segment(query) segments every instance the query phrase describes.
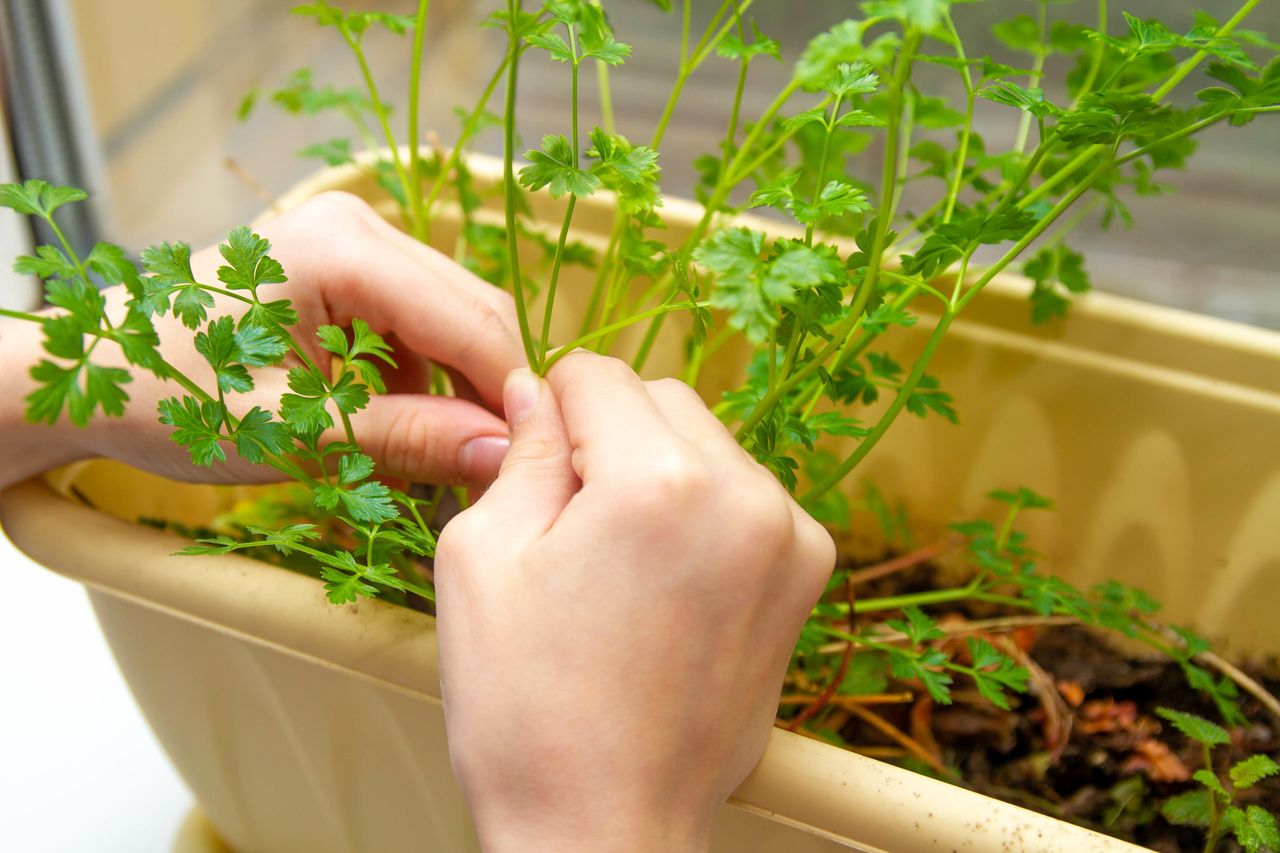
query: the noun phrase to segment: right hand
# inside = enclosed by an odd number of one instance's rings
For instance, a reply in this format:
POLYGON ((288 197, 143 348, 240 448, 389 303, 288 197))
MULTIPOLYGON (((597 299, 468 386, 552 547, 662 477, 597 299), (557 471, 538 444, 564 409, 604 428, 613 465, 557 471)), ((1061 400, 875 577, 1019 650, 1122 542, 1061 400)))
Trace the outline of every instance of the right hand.
POLYGON ((620 361, 575 351, 554 367, 547 383, 520 369, 508 376, 504 398, 513 441, 496 483, 473 507, 451 521, 441 536, 436 565, 442 685, 453 762, 486 850, 703 850, 717 810, 759 760, 775 717, 780 690, 794 642, 833 567, 836 552, 829 534, 800 508, 770 474, 746 454, 688 386, 674 380, 643 382, 620 361))

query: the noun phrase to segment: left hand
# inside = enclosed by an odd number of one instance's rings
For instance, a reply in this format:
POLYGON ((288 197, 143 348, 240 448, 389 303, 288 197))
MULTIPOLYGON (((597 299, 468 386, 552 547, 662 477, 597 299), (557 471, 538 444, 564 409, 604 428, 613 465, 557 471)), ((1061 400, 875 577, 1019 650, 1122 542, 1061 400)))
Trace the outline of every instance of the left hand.
MULTIPOLYGON (((390 394, 374 397, 367 408, 352 417, 357 441, 386 474, 418 482, 488 484, 496 475, 508 443, 506 423, 500 418, 502 385, 509 371, 524 364, 511 297, 391 226, 359 198, 343 193, 325 193, 256 229, 273 244, 270 254, 282 263, 290 281, 264 289, 264 297, 290 299, 301 320, 293 329, 297 341, 319 365, 328 359, 314 333, 321 324, 348 326, 356 316, 397 344, 396 359, 402 368, 387 375, 390 394), (439 397, 424 393, 427 360, 450 371, 459 397, 439 397)), ((55 427, 22 422, 22 400, 34 386, 25 371, 42 357, 39 328, 26 322, 0 322, 0 359, 9 370, 0 376, 0 425, 7 447, 0 454, 0 486, 76 459, 105 455, 174 479, 256 483, 280 478, 274 469, 240 460, 229 446, 227 463, 205 468, 194 466, 156 415, 159 400, 182 393, 181 388, 136 367, 126 390, 130 397, 124 417, 95 417, 83 431, 61 420, 55 427)), ((193 333, 170 314, 154 318, 164 358, 204 388, 215 388, 212 371, 192 346, 193 333)), ((286 366, 256 370, 254 391, 227 397, 236 415, 256 405, 274 413, 286 388, 286 366)), ((215 246, 193 253, 192 266, 197 281, 217 283, 216 270, 223 262, 215 246)), ((128 294, 120 286, 104 291, 110 317, 123 317, 128 294)), ((209 318, 242 314, 246 304, 218 296, 209 318)), ((125 364, 117 351, 96 362, 125 364)))

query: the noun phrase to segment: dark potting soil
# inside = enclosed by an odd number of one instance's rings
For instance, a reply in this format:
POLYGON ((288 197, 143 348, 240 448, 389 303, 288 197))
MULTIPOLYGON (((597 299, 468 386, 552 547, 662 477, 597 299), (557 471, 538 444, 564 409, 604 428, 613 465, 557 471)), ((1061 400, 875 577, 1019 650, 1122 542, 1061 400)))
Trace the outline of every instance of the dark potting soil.
MULTIPOLYGON (((1017 697, 1010 711, 1001 710, 974 693, 958 677, 951 706, 935 704, 918 690, 914 703, 867 707, 935 753, 943 766, 959 773, 946 781, 1160 851, 1200 851, 1205 844, 1200 829, 1170 825, 1158 811, 1161 801, 1198 786, 1189 776, 1203 766, 1202 749, 1157 716, 1156 708, 1167 707, 1222 722, 1211 699, 1189 686, 1179 665, 1146 649, 1132 650, 1093 629, 1069 624, 1017 628, 1003 634, 1043 672, 1032 675, 1046 689, 1017 697)), ((1280 722, 1256 698, 1241 690, 1240 705, 1248 724, 1229 728, 1233 742, 1214 751, 1215 770, 1221 777, 1233 763, 1260 751, 1275 756, 1280 747, 1280 722)), ((937 577, 939 571, 927 565, 857 587, 860 597, 869 598, 915 592, 950 584, 937 577)), ((855 716, 843 724, 839 734, 852 746, 890 747, 898 745, 878 729, 855 716)), ((1236 797, 1236 806, 1255 804, 1280 815, 1280 777, 1272 777, 1236 797)), ((1241 668, 1274 695, 1280 692, 1280 668, 1275 660, 1243 662, 1241 668)), ((1012 613, 984 607, 930 612, 937 620, 992 618, 1012 613)), ((938 776, 921 761, 907 760, 911 768, 938 776)), ((1232 838, 1220 843, 1219 850, 1239 850, 1232 838)))

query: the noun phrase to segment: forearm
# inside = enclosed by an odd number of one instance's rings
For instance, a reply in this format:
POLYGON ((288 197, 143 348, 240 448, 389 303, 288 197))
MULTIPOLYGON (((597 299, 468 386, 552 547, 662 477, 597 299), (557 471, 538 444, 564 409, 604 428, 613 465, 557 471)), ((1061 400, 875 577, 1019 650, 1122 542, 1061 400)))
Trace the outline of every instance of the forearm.
POLYGON ((54 425, 28 423, 25 417, 26 397, 37 387, 28 372, 43 356, 40 327, 32 322, 6 318, 0 320, 0 405, 0 488, 89 455, 77 430, 63 419, 54 425))

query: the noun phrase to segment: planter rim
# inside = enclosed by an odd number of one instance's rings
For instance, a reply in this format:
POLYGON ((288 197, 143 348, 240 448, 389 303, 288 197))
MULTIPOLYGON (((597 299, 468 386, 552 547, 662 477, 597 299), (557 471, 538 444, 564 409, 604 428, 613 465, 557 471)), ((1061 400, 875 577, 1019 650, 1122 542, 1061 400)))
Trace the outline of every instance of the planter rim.
MULTIPOLYGON (((172 534, 117 519, 61 494, 39 477, 0 492, 0 523, 22 551, 41 563, 104 594, 354 677, 440 704, 433 617, 375 599, 337 608, 326 601, 320 581, 238 555, 179 557, 173 553, 185 541, 172 534), (94 541, 95 560, 85 560, 77 542, 94 541)), ((904 831, 896 804, 928 803, 932 824, 918 825, 911 831, 921 851, 990 850, 997 844, 1017 843, 1017 849, 1112 851, 1141 849, 1124 842, 775 727, 761 763, 731 797, 730 805, 827 839, 866 850, 900 850, 904 831)))

